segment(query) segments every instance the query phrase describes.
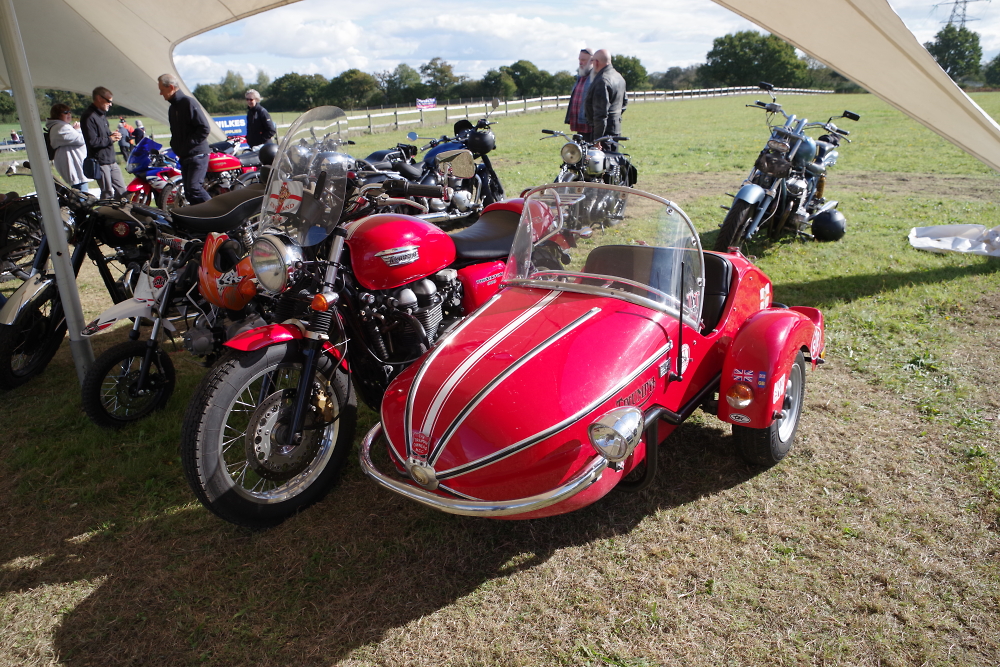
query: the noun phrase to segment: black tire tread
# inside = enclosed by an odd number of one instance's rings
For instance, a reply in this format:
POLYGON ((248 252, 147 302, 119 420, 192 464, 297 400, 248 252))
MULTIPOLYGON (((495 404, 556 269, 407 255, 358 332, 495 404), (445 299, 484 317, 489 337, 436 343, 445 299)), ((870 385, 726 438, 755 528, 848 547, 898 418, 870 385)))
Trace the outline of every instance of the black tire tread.
MULTIPOLYGON (((0 391, 12 390, 22 385, 43 372, 58 350, 67 330, 67 326, 64 317, 55 330, 50 329, 39 351, 33 358, 25 372, 16 375, 11 369, 11 359, 18 340, 19 331, 30 310, 25 309, 11 325, 0 325, 0 391)), ((55 291, 54 295, 47 291, 36 303, 53 300, 53 314, 61 304, 55 285, 47 289, 55 291)))
POLYGON ((176 372, 169 355, 160 347, 156 351, 165 382, 157 400, 145 411, 127 419, 123 419, 109 414, 101 401, 101 391, 104 380, 110 371, 124 359, 144 356, 147 345, 146 341, 130 340, 118 344, 110 348, 97 358, 85 377, 82 385, 81 394, 83 409, 91 420, 100 427, 111 429, 119 429, 165 407, 173 393, 176 379, 176 372))
MULTIPOLYGON (((801 419, 802 411, 800 407, 792 433, 788 440, 784 444, 778 439, 777 422, 773 422, 769 428, 754 428, 733 424, 732 429, 734 439, 740 454, 748 464, 765 468, 771 468, 785 458, 793 445, 801 419)), ((803 381, 801 389, 800 404, 804 397, 805 383, 805 363, 803 353, 799 351, 793 364, 801 365, 803 381)))
POLYGON ((746 230, 752 206, 743 200, 737 200, 733 205, 725 217, 713 247, 715 252, 727 252, 729 247, 740 247, 744 242, 743 236, 746 230))

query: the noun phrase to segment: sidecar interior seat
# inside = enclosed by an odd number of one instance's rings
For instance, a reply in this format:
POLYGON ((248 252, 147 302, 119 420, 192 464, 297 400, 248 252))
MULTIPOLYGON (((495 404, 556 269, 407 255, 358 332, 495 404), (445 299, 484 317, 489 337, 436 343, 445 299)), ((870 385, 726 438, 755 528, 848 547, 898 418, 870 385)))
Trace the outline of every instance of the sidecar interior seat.
MULTIPOLYGON (((657 267, 674 267, 680 262, 674 257, 675 249, 647 246, 609 245, 596 248, 588 255, 583 272, 623 278, 646 284, 667 293, 671 293, 670 281, 672 277, 671 272, 659 271, 657 267)), ((711 332, 717 326, 729 294, 733 273, 733 266, 724 256, 703 252, 705 267, 705 287, 702 314, 703 324, 702 333, 711 332)), ((634 293, 644 296, 649 294, 640 288, 630 288, 634 293)))

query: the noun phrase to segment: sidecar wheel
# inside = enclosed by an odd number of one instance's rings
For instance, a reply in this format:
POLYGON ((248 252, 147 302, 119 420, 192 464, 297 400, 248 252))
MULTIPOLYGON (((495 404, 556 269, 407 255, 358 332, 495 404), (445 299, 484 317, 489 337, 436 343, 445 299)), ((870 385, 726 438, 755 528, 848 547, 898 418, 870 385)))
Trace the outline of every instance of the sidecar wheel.
POLYGON ((734 439, 743 458, 752 465, 770 467, 781 461, 788 453, 793 443, 800 420, 804 395, 805 373, 805 362, 803 354, 799 352, 790 370, 786 383, 785 398, 783 404, 784 417, 774 420, 768 428, 760 429, 746 427, 734 424, 732 428, 734 439))
POLYGON ((181 437, 181 457, 187 481, 201 502, 216 515, 235 524, 256 529, 270 527, 323 498, 337 480, 353 442, 356 419, 356 396, 349 392, 348 375, 327 356, 319 358, 313 385, 314 395, 321 386, 331 393, 329 421, 320 422, 316 410, 308 409, 302 439, 297 445, 285 446, 273 437, 287 421, 301 369, 302 356, 297 343, 271 346, 251 353, 230 354, 222 359, 201 382, 186 410, 181 437))
POLYGON ((164 407, 172 394, 175 386, 175 369, 169 356, 161 347, 156 349, 148 373, 145 386, 140 390, 137 386, 148 342, 135 340, 122 343, 111 348, 99 357, 85 376, 82 388, 82 402, 84 410, 94 423, 104 428, 117 429, 144 418, 151 413, 164 407))
POLYGON ((750 222, 753 209, 752 205, 742 200, 737 200, 733 205, 725 217, 721 228, 712 249, 717 252, 727 252, 730 247, 741 247, 745 241, 743 237, 750 222))

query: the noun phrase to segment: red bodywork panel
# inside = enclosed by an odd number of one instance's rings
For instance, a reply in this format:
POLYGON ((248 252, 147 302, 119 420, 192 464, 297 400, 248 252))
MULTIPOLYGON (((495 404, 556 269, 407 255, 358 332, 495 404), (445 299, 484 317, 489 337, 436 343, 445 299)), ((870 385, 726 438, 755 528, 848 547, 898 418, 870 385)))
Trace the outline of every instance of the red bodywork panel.
POLYGON ((448 235, 437 226, 415 217, 398 214, 378 214, 361 219, 349 225, 346 243, 349 247, 355 277, 362 286, 370 290, 392 289, 431 275, 450 265, 456 258, 455 244, 448 235))
MULTIPOLYGON (((251 352, 271 345, 304 338, 302 331, 294 325, 282 324, 272 324, 247 331, 224 343, 225 346, 244 352, 251 352)), ((337 360, 341 362, 346 370, 346 359, 342 357, 341 351, 336 347, 327 341, 323 346, 323 350, 337 360)))
POLYGON ((470 313, 484 304, 498 291, 505 269, 505 262, 499 260, 468 266, 458 270, 458 278, 463 288, 462 306, 465 313, 470 313))
POLYGON ((238 169, 243 171, 243 166, 239 158, 225 153, 213 153, 209 155, 208 173, 216 173, 234 170, 238 169))

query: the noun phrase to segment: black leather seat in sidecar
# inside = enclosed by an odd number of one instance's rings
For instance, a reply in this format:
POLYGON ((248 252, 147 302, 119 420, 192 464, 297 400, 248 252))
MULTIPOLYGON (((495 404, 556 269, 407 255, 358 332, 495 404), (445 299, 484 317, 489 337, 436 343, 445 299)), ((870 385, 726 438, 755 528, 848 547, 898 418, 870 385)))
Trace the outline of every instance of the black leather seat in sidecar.
POLYGON ((475 223, 468 227, 450 235, 455 244, 457 259, 486 259, 508 257, 520 219, 519 213, 505 210, 494 210, 483 213, 475 223))
POLYGON ((730 261, 721 255, 709 253, 704 253, 705 275, 705 285, 703 307, 702 312, 703 326, 702 333, 706 334, 714 330, 718 324, 731 288, 733 273, 733 267, 730 261))
POLYGON ((171 220, 175 226, 193 233, 226 232, 242 224, 252 215, 260 211, 265 193, 265 185, 261 183, 252 185, 222 194, 203 203, 174 209, 171 212, 171 220))

